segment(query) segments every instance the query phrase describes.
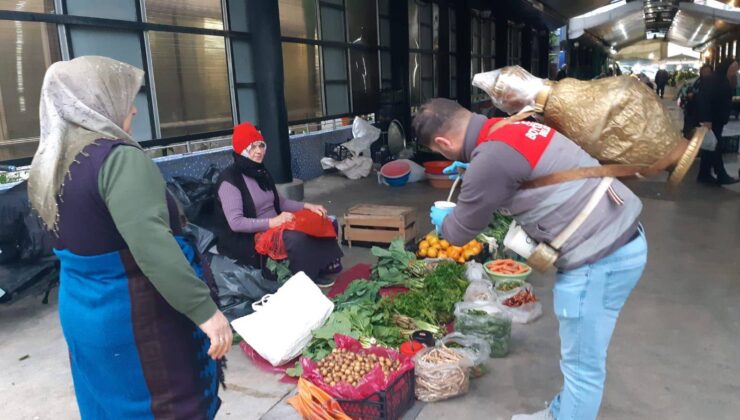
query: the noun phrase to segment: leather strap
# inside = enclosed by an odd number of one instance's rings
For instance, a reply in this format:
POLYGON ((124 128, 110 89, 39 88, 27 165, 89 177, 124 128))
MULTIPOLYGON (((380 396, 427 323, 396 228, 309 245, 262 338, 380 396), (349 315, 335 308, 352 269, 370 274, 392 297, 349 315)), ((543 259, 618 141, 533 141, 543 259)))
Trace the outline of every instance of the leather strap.
MULTIPOLYGON (((586 178, 607 177, 623 178, 628 177, 646 177, 655 175, 665 170, 670 166, 678 161, 690 144, 687 140, 681 139, 670 152, 651 165, 613 164, 608 164, 595 167, 576 168, 557 172, 546 175, 524 182, 520 185, 520 189, 532 189, 586 178)), ((489 129, 487 136, 506 125, 523 120, 534 115, 536 111, 519 112, 519 113, 498 122, 489 129)), ((551 89, 549 86, 537 93, 536 107, 545 106, 551 89)))
POLYGON ((543 89, 538 92, 535 98, 535 104, 534 108, 535 112, 539 113, 543 113, 549 97, 552 87, 546 85, 543 89))
POLYGON ((684 139, 676 144, 670 152, 651 165, 610 164, 594 167, 578 168, 561 171, 550 174, 524 182, 520 186, 521 189, 526 189, 537 188, 586 178, 605 177, 614 177, 618 178, 631 177, 646 177, 655 175, 665 170, 677 161, 687 148, 689 143, 684 139))
POLYGON ((560 250, 564 243, 578 230, 588 217, 594 210, 611 185, 614 180, 614 177, 605 177, 593 192, 588 202, 575 218, 569 224, 555 239, 550 242, 550 246, 556 250, 560 250))

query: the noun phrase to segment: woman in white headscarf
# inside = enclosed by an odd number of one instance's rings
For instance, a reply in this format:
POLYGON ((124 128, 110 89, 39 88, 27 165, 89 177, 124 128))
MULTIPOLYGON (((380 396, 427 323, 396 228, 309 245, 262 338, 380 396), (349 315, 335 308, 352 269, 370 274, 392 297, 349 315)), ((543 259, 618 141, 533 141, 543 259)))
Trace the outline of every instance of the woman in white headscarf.
POLYGON ((55 252, 61 262, 59 301, 60 319, 69 350, 72 374, 82 419, 130 419, 149 418, 212 419, 219 408, 218 387, 221 371, 219 362, 231 347, 232 335, 229 324, 213 301, 213 283, 193 247, 183 238, 176 205, 166 191, 165 183, 157 167, 130 136, 132 120, 136 112, 133 102, 142 85, 143 71, 109 58, 88 56, 53 64, 47 71, 42 88, 40 112, 41 132, 39 148, 34 158, 29 179, 29 199, 49 229, 56 234, 55 252))

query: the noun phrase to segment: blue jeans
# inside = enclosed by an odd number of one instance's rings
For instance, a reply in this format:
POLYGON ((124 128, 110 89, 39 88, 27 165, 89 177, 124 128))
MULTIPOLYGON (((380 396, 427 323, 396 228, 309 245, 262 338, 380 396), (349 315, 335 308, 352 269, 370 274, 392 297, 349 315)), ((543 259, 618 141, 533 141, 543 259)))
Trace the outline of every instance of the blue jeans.
POLYGON ((567 272, 559 272, 554 288, 554 310, 560 325, 559 330, 561 345, 561 370, 564 377, 564 384, 560 392, 550 404, 551 413, 556 420, 583 420, 596 419, 601 403, 606 374, 607 350, 621 309, 641 276, 647 260, 647 244, 643 230, 641 226, 639 236, 601 260, 567 272))

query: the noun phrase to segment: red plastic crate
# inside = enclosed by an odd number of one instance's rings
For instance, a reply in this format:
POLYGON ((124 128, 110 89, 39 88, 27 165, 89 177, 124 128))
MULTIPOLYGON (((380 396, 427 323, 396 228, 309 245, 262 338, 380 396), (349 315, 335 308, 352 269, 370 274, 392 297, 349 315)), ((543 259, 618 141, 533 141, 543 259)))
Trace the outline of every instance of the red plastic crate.
POLYGON ((337 400, 346 414, 355 420, 391 420, 400 419, 413 405, 415 401, 415 378, 414 369, 410 369, 395 380, 386 390, 375 393, 362 400, 337 400))

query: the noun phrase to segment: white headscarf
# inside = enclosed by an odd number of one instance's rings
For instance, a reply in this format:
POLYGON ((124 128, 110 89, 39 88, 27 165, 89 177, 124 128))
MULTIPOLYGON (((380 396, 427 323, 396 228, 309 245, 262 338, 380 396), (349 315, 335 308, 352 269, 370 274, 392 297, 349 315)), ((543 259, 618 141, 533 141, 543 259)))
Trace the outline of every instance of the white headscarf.
POLYGON ((105 57, 85 56, 71 60, 54 63, 46 72, 42 87, 40 105, 40 142, 32 163, 28 183, 29 200, 49 230, 56 230, 58 215, 57 198, 61 195, 64 183, 70 167, 85 147, 99 139, 122 140, 133 145, 139 146, 122 127, 143 81, 144 72, 136 67, 105 57))

